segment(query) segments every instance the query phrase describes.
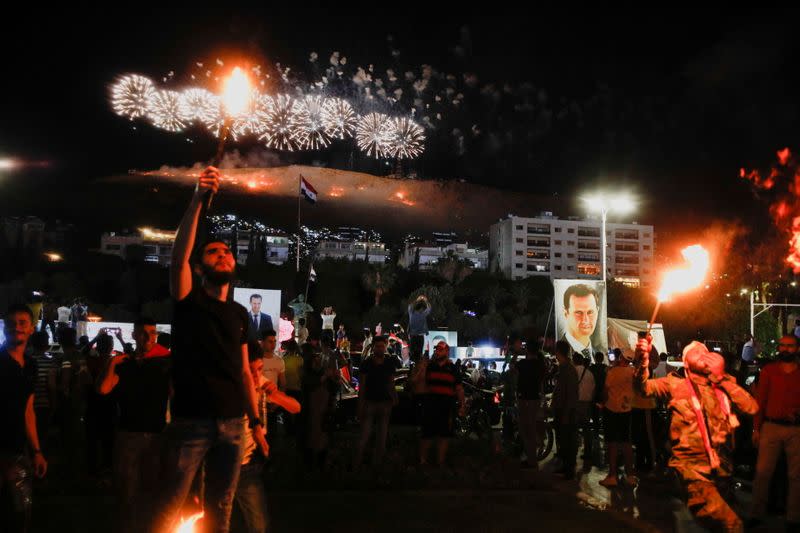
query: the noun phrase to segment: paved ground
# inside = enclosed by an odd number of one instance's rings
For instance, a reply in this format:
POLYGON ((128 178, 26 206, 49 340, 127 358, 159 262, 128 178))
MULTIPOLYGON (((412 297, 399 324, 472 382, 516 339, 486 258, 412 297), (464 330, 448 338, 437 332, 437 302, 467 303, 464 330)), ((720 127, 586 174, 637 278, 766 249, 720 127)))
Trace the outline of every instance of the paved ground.
MULTIPOLYGON (((678 497, 678 493, 666 476, 645 477, 636 489, 624 487, 611 491, 597 484, 607 472, 594 468, 581 472, 577 480, 567 481, 551 473, 558 463, 551 458, 543 463, 541 473, 521 470, 518 458, 502 450, 498 440, 455 440, 447 466, 441 468, 409 466, 416 464, 417 453, 415 429, 399 427, 392 429, 386 461, 380 468, 366 466, 356 473, 350 469, 355 437, 354 429, 334 434, 325 472, 309 471, 300 464, 292 442, 285 438, 273 448, 273 464, 266 476, 273 531, 529 531, 535 528, 557 528, 563 531, 699 531, 678 497)), ((63 474, 66 465, 57 456, 47 480, 37 486, 35 505, 35 532, 113 532, 113 498, 108 484, 81 476, 69 482, 63 474)), ((763 531, 775 531, 782 522, 774 517, 763 531)), ((749 494, 744 486, 738 493, 746 509, 749 494)))

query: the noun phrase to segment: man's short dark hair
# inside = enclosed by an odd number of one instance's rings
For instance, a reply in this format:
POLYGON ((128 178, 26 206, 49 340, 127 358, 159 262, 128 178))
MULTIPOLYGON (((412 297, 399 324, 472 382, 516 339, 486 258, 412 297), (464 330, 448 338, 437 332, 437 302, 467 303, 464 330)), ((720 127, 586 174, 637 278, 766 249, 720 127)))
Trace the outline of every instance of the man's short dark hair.
POLYGON ((595 362, 597 363, 601 363, 605 362, 605 355, 603 352, 597 351, 599 352, 595 352, 594 357, 595 362))
POLYGON ((215 236, 210 236, 203 241, 195 246, 193 253, 191 254, 190 261, 191 264, 198 264, 202 263, 202 259, 205 249, 210 245, 216 243, 221 243, 228 247, 228 243, 224 240, 215 236))
POLYGON ((597 290, 585 284, 576 284, 568 287, 564 294, 563 302, 565 311, 569 309, 569 304, 571 296, 580 297, 585 297, 590 295, 594 296, 596 304, 599 308, 600 300, 597 290))
POLYGON ((252 294, 249 299, 250 303, 251 302, 255 299, 260 300, 262 300, 262 296, 258 294, 252 294))
POLYGON ((381 343, 387 344, 388 342, 388 338, 384 335, 377 335, 372 338, 372 343, 374 344, 378 342, 383 342, 381 343))
POLYGON ((77 333, 75 329, 70 327, 63 327, 58 330, 58 337, 59 343, 62 347, 66 347, 71 348, 75 347, 77 342, 77 333))
POLYGON ((35 319, 33 311, 27 305, 23 304, 13 304, 8 307, 4 316, 4 320, 7 321, 11 318, 11 315, 19 313, 24 313, 28 315, 32 323, 35 322, 35 319))
POLYGON ((46 331, 42 330, 34 332, 30 339, 31 346, 37 350, 44 351, 48 349, 50 345, 49 342, 49 337, 46 331))
POLYGON ((147 316, 140 316, 134 321, 133 326, 134 330, 140 329, 144 326, 156 326, 157 324, 155 319, 151 317, 147 316))
POLYGON ((262 348, 258 342, 251 339, 248 343, 248 361, 251 363, 259 359, 263 358, 264 354, 262 348))
POLYGON ((563 340, 556 342, 554 351, 557 355, 559 354, 565 357, 569 357, 570 350, 570 346, 568 342, 563 340))
POLYGON ((261 341, 262 340, 268 337, 277 337, 277 334, 275 330, 270 329, 263 332, 262 332, 259 337, 261 341))

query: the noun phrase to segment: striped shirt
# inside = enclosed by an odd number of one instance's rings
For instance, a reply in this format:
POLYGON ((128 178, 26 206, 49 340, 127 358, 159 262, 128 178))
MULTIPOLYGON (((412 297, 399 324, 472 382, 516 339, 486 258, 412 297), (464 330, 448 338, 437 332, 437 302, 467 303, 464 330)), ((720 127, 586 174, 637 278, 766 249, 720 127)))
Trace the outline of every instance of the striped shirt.
POLYGON ((51 372, 54 374, 59 363, 52 354, 46 352, 34 356, 37 366, 37 375, 34 392, 34 407, 37 409, 46 408, 50 408, 49 381, 51 372))
POLYGON ((454 364, 448 359, 444 365, 440 365, 433 360, 427 365, 426 380, 426 388, 428 394, 454 397, 456 394, 456 386, 461 385, 461 380, 456 369, 454 364))

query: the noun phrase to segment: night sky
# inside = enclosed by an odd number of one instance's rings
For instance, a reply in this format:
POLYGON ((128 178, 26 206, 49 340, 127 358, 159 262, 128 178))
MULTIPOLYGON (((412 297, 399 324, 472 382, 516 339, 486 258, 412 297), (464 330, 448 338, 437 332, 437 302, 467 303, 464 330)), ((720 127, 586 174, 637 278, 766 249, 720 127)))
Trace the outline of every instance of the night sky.
MULTIPOLYGON (((135 16, 71 12, 28 15, 4 30, 6 95, 0 131, 0 156, 51 161, 50 168, 18 171, 1 176, 0 208, 14 214, 35 214, 42 205, 57 213, 77 204, 96 179, 133 168, 187 165, 211 158, 215 141, 203 133, 168 134, 142 124, 133 132, 131 124, 113 114, 108 103, 108 86, 119 73, 136 72, 158 79, 172 69, 178 79, 191 71, 195 62, 242 54, 261 64, 290 66, 301 84, 312 76, 309 54, 316 51, 323 67, 334 50, 347 57, 349 68, 374 64, 377 78, 388 68, 404 71, 425 64, 454 75, 465 96, 458 109, 445 112, 421 158, 409 166, 425 179, 465 179, 510 190, 571 198, 598 186, 627 188, 641 198, 639 221, 681 227, 718 218, 764 224, 766 209, 753 202, 748 185, 738 178, 739 167, 768 167, 781 147, 800 150, 798 64, 797 11, 581 11, 475 14, 456 9, 445 19, 417 11, 379 15, 375 5, 368 9, 304 10, 301 15, 264 9, 217 10, 213 13, 179 9, 135 16), (59 193, 58 203, 42 197, 42 184, 59 193), (464 84, 467 74, 478 76, 476 84, 464 84)), ((345 168, 349 151, 332 149, 322 154, 280 155, 282 161, 345 168)), ((353 169, 377 173, 378 165, 359 157, 353 169)), ((254 141, 237 147, 244 152, 262 151, 254 141)))

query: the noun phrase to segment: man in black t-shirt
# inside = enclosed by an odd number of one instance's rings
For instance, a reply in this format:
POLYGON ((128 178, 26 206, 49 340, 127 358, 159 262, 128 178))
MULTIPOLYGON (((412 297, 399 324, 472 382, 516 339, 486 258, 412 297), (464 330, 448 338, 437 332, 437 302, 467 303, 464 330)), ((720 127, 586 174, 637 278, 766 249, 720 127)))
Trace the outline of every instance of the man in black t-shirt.
POLYGON ((388 429, 392 407, 397 404, 397 395, 394 383, 394 376, 397 369, 396 358, 386 355, 387 339, 383 336, 375 336, 372 342, 372 356, 364 362, 360 368, 359 408, 358 415, 361 426, 361 434, 356 450, 354 462, 354 467, 359 468, 362 462, 365 448, 372 430, 373 423, 377 421, 373 462, 376 465, 380 463, 385 452, 388 429))
POLYGON ((136 348, 132 355, 122 354, 112 357, 97 382, 97 390, 101 395, 113 394, 118 404, 120 417, 113 455, 114 484, 117 494, 119 509, 118 530, 129 531, 134 526, 135 516, 148 516, 150 500, 157 485, 163 451, 162 433, 166 425, 166 415, 170 384, 170 351, 155 343, 158 336, 155 319, 141 317, 134 322, 133 333, 136 348))
POLYGON ((235 259, 226 243, 211 239, 194 249, 198 223, 208 194, 215 194, 219 187, 219 171, 209 166, 200 176, 190 204, 182 219, 175 238, 170 269, 170 292, 175 302, 172 329, 172 374, 174 393, 171 407, 172 421, 167 431, 167 449, 163 498, 156 520, 155 531, 173 531, 197 470, 205 463, 203 527, 208 531, 228 532, 233 498, 239 475, 243 451, 244 414, 247 414, 254 439, 264 455, 268 455, 264 424, 258 415, 258 397, 250 369, 247 345, 250 320, 244 307, 229 300, 230 285, 235 276, 235 259))
POLYGON ((526 458, 522 463, 523 467, 537 469, 538 467, 537 453, 539 438, 537 430, 537 422, 540 405, 541 392, 544 375, 544 360, 542 355, 536 347, 528 344, 525 359, 517 361, 513 371, 517 374, 517 399, 519 411, 519 431, 523 441, 526 458))
POLYGON ((35 360, 25 357, 26 344, 34 331, 34 315, 27 306, 19 305, 10 307, 4 318, 6 344, 0 350, 0 493, 11 501, 0 501, 0 525, 4 531, 21 532, 30 530, 31 506, 32 502, 31 453, 33 462, 33 473, 40 478, 46 474, 47 464, 40 449, 34 407, 34 392, 37 370, 35 360))

